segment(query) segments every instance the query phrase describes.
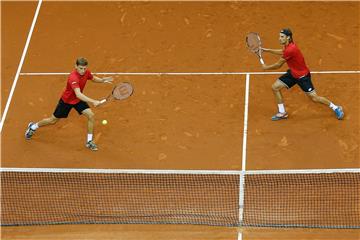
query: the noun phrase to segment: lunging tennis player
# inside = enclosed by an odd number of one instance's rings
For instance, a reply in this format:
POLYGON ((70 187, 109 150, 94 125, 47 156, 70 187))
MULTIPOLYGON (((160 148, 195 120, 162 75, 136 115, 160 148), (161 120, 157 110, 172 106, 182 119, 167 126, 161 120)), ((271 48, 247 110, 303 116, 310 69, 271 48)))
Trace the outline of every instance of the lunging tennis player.
POLYGON ((25 133, 25 138, 29 141, 37 129, 44 126, 57 123, 60 118, 67 118, 69 113, 72 108, 75 108, 78 113, 86 116, 88 120, 88 128, 87 141, 85 146, 91 150, 95 151, 99 149, 93 141, 94 118, 94 114, 87 103, 91 103, 95 107, 99 105, 100 101, 92 99, 83 94, 83 90, 88 80, 99 83, 112 82, 113 78, 109 77, 100 78, 92 75, 91 71, 87 69, 88 61, 84 58, 77 58, 75 68, 70 74, 67 80, 67 84, 57 105, 54 112, 51 117, 43 119, 37 123, 31 122, 28 125, 28 127, 25 133))
POLYGON ((293 41, 292 33, 290 29, 281 29, 279 36, 279 41, 282 46, 283 44, 283 49, 273 49, 261 48, 264 52, 268 52, 282 57, 274 64, 270 65, 263 64, 262 66, 264 70, 271 70, 280 68, 286 61, 289 68, 285 74, 281 76, 273 83, 272 88, 274 94, 278 105, 278 113, 271 117, 273 121, 285 119, 289 116, 285 109, 282 95, 280 90, 284 88, 290 88, 296 84, 315 102, 324 104, 330 107, 335 113, 336 117, 340 120, 344 118, 344 113, 341 106, 338 106, 334 104, 326 98, 317 95, 311 80, 311 75, 309 70, 305 63, 304 58, 298 47, 293 41))

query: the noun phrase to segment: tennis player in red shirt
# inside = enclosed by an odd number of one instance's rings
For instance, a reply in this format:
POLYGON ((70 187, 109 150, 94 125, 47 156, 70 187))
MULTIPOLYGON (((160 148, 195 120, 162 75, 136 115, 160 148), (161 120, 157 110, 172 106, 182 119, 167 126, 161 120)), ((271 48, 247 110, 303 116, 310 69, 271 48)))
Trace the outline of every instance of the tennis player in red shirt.
POLYGON ((88 65, 88 61, 84 58, 77 58, 75 68, 68 77, 67 84, 57 105, 51 117, 43 119, 37 123, 31 122, 28 125, 28 127, 25 133, 25 138, 29 141, 37 129, 44 126, 57 123, 60 118, 66 118, 73 107, 81 116, 81 114, 87 117, 88 121, 88 131, 86 144, 85 146, 91 150, 95 151, 99 149, 93 141, 93 132, 95 119, 94 118, 94 114, 87 103, 91 103, 95 107, 100 104, 100 100, 95 100, 83 94, 83 90, 88 80, 99 83, 112 82, 112 77, 108 77, 100 78, 92 75, 91 71, 87 69, 88 65))
POLYGON ((344 118, 344 113, 341 106, 336 105, 324 97, 317 95, 311 80, 311 75, 309 70, 305 63, 304 57, 295 43, 293 41, 291 29, 281 29, 279 36, 279 41, 282 46, 283 44, 283 49, 272 49, 262 48, 263 52, 268 52, 282 57, 274 64, 270 65, 263 64, 262 66, 264 70, 271 70, 280 68, 286 61, 289 68, 287 72, 274 82, 272 89, 278 105, 278 113, 271 117, 273 121, 285 119, 289 116, 285 109, 282 95, 280 90, 284 88, 290 88, 296 84, 315 102, 324 104, 330 107, 335 113, 336 117, 340 120, 344 118))

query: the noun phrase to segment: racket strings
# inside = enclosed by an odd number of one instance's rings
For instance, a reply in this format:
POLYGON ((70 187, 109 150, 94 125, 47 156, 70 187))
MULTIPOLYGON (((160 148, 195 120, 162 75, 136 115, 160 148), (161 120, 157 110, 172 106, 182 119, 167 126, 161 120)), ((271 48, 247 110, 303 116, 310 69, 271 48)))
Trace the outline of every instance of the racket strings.
POLYGON ((246 42, 249 49, 251 51, 258 54, 260 53, 261 42, 260 39, 258 35, 254 33, 249 33, 246 38, 246 42))
POLYGON ((125 83, 117 85, 114 89, 113 88, 112 94, 114 98, 119 100, 124 99, 128 97, 132 94, 132 88, 130 84, 123 84, 125 83))

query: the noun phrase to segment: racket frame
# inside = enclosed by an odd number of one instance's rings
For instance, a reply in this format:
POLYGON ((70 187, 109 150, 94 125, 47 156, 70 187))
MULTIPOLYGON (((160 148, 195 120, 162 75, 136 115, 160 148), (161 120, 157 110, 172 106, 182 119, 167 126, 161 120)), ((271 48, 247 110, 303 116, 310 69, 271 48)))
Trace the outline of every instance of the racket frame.
POLYGON ((106 98, 101 100, 100 103, 101 104, 105 103, 106 102, 112 100, 110 99, 120 100, 124 100, 130 97, 131 96, 132 96, 134 90, 133 89, 132 85, 128 82, 124 82, 120 83, 115 86, 114 87, 111 92, 106 98), (125 84, 131 87, 131 93, 126 97, 122 99, 115 98, 113 95, 114 90, 121 85, 124 84, 125 84))
POLYGON ((246 39, 246 43, 247 47, 249 50, 257 55, 261 64, 264 65, 265 63, 262 57, 261 40, 259 34, 255 32, 251 32, 247 34, 246 39), (259 45, 257 49, 251 49, 248 43, 248 38, 250 34, 251 34, 255 35, 258 41, 258 45, 259 45))

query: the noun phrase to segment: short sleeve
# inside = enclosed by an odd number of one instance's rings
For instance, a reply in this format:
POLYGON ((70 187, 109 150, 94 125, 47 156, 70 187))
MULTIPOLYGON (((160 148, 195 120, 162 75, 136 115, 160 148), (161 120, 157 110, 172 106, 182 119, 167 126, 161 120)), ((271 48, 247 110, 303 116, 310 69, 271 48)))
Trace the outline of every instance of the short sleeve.
POLYGON ((292 48, 287 48, 283 53, 283 57, 286 61, 290 60, 293 56, 294 50, 293 52, 292 48))
POLYGON ((86 79, 91 80, 93 79, 93 76, 90 70, 88 72, 88 78, 86 79))
POLYGON ((72 89, 79 88, 80 88, 79 81, 79 79, 75 77, 70 77, 68 81, 68 82, 72 89))

